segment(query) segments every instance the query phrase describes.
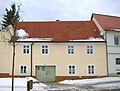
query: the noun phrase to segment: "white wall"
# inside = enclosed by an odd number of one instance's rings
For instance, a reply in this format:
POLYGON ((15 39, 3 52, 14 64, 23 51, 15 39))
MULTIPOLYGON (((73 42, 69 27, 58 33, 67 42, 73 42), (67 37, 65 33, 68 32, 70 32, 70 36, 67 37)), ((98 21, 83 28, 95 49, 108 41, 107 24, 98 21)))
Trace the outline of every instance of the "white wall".
MULTIPOLYGON (((120 37, 120 32, 108 31, 107 32, 107 47, 108 53, 110 53, 117 54, 115 53, 120 54, 120 45, 115 45, 114 42, 114 35, 119 35, 120 37)), ((120 40, 119 39, 119 41, 120 41, 120 40)))
POLYGON ((112 31, 107 31, 107 45, 110 46, 114 46, 114 35, 119 35, 120 37, 120 32, 112 31))
POLYGON ((120 58, 120 54, 108 54, 108 61, 109 59, 108 64, 109 68, 108 72, 109 70, 109 75, 116 75, 117 72, 116 69, 120 69, 120 65, 116 65, 116 58, 120 58))
POLYGON ((120 46, 116 47, 118 46, 108 46, 108 53, 116 53, 114 54, 119 53, 120 53, 120 46))
POLYGON ((107 40, 107 44, 108 56, 108 63, 109 71, 108 69, 109 75, 114 76, 116 76, 117 71, 116 70, 116 69, 120 69, 120 65, 116 65, 116 58, 120 58, 120 45, 115 45, 114 42, 114 35, 120 35, 120 32, 112 31, 107 31, 107 37, 106 35, 107 40))

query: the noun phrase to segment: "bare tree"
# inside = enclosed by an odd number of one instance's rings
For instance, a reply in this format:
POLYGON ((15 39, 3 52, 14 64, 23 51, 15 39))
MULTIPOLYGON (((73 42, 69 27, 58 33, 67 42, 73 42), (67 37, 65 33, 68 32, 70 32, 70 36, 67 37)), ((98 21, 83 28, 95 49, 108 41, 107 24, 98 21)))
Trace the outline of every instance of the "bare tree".
POLYGON ((2 37, 3 39, 8 41, 8 43, 12 44, 12 87, 11 91, 14 91, 14 73, 15 61, 15 57, 16 43, 15 45, 17 38, 18 40, 18 37, 16 33, 16 28, 18 20, 19 22, 19 18, 20 6, 18 6, 17 10, 16 8, 16 4, 13 3, 11 6, 12 7, 8 10, 6 7, 6 14, 4 14, 3 21, 2 22, 2 26, 3 30, 4 30, 8 31, 6 32, 9 33, 9 38, 5 36, 2 37), (10 26, 11 24, 11 28, 10 26))

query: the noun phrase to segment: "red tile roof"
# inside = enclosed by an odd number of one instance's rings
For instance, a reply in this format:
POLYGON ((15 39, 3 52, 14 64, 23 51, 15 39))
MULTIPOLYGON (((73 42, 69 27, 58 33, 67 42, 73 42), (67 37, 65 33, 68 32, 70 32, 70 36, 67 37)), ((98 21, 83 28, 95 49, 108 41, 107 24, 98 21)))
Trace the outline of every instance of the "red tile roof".
POLYGON ((54 41, 64 41, 73 40, 84 39, 88 39, 89 37, 100 38, 100 35, 98 29, 94 23, 93 21, 49 21, 47 22, 18 22, 17 27, 17 29, 23 29, 28 33, 30 38, 54 38, 54 41))
POLYGON ((98 21, 98 22, 104 30, 108 30, 111 29, 109 30, 114 29, 120 29, 120 17, 116 16, 105 15, 99 14, 92 14, 91 20, 93 17, 98 21))

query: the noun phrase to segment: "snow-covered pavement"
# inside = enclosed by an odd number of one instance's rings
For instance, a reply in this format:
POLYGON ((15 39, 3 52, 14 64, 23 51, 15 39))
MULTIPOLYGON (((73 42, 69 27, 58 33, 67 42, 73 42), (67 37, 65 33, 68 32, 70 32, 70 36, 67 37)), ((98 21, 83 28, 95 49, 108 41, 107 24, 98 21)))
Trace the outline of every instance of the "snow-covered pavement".
POLYGON ((65 80, 58 83, 63 84, 91 84, 99 83, 103 82, 101 83, 105 82, 109 82, 120 81, 120 77, 106 77, 104 78, 100 78, 88 79, 74 80, 65 80))
POLYGON ((50 85, 48 84, 50 90, 51 91, 59 91, 57 90, 62 91, 120 91, 120 77, 105 77, 103 78, 86 79, 72 80, 65 80, 55 84, 54 82, 54 84, 50 84, 50 85))
MULTIPOLYGON (((14 78, 14 91, 27 91, 27 81, 32 80, 34 81, 32 82, 39 82, 35 79, 30 77, 25 77, 27 78, 14 78)), ((11 91, 11 84, 12 78, 0 78, 0 91, 11 91)), ((35 90, 43 91, 47 91, 43 88, 45 88, 48 86, 42 83, 34 83, 33 85, 33 89, 30 91, 37 91, 35 90)))
MULTIPOLYGON (((86 79, 72 80, 68 80, 62 81, 58 83, 59 82, 49 83, 45 83, 47 84, 39 83, 36 79, 29 77, 25 77, 27 78, 16 78, 14 79, 15 81, 14 87, 15 91, 27 91, 27 81, 29 80, 33 80, 34 84, 33 85, 33 89, 30 91, 57 91, 55 90, 60 91, 107 91, 111 90, 109 91, 115 91, 113 90, 119 91, 120 89, 120 77, 106 77, 102 78, 86 79)), ((9 78, 0 78, 0 91, 11 91, 11 80, 13 79, 9 78)))

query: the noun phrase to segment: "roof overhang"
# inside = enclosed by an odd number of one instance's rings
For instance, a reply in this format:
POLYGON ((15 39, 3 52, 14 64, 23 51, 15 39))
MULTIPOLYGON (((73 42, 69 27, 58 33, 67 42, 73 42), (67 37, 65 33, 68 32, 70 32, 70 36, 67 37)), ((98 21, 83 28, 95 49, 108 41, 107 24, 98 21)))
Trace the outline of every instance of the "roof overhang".
POLYGON ((16 41, 16 43, 105 43, 107 41, 16 41))
POLYGON ((116 32, 120 32, 120 29, 105 29, 105 31, 111 31, 116 32))

